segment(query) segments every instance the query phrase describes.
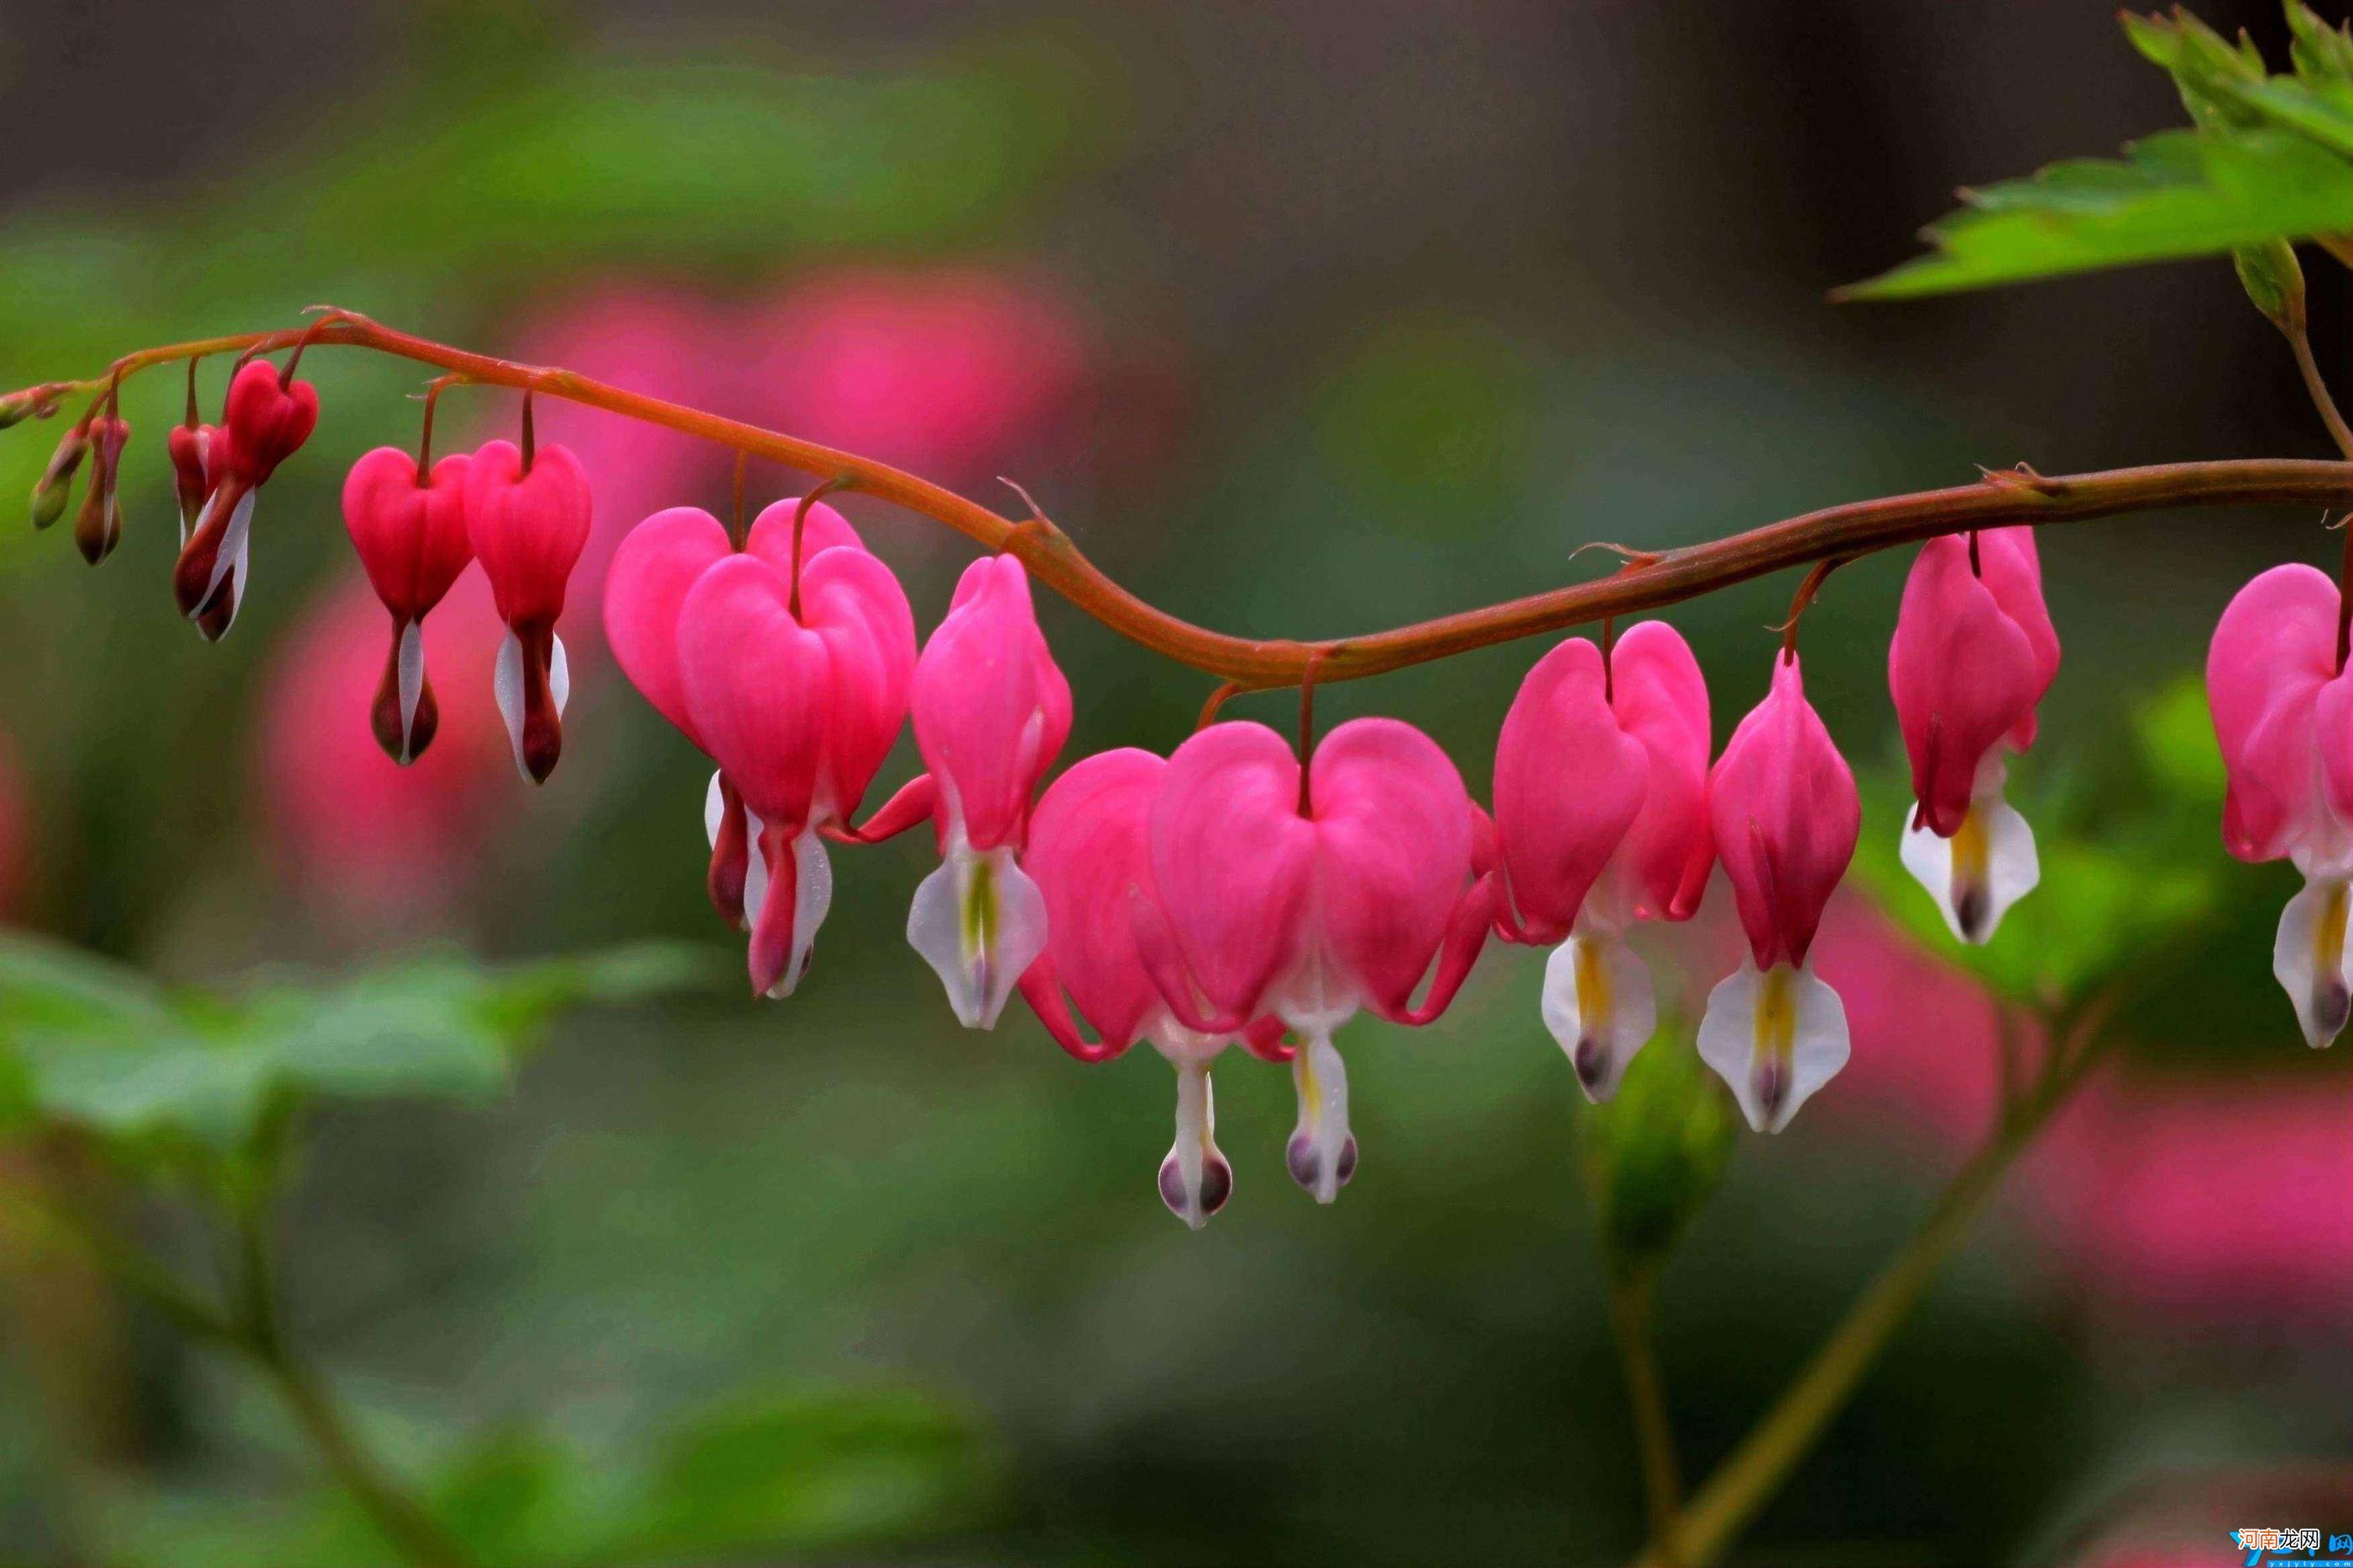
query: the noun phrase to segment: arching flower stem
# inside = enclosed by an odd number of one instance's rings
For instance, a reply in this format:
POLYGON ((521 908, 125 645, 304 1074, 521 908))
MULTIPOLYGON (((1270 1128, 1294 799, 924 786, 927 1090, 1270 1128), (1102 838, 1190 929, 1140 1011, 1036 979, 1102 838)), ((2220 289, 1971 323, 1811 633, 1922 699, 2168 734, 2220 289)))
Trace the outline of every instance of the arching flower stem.
POLYGON ((1298 685, 1314 656, 1320 682, 1361 679, 1496 644, 1667 605, 1789 567, 1866 553, 1951 532, 2025 522, 2041 525, 2186 507, 2274 504, 2353 508, 2353 462, 2273 458, 2173 463, 2052 478, 1998 469, 1978 483, 1847 503, 1645 557, 1612 575, 1369 635, 1322 642, 1236 637, 1205 628, 1149 605, 1101 573, 1060 528, 1040 514, 1017 522, 962 495, 878 461, 608 384, 560 368, 532 366, 443 344, 343 311, 297 329, 229 335, 142 350, 122 357, 98 377, 36 388, 44 398, 103 390, 112 378, 206 354, 269 353, 301 342, 363 348, 464 374, 469 380, 550 395, 701 437, 810 475, 851 475, 860 492, 907 509, 1020 559, 1035 578, 1118 634, 1246 691, 1298 685))

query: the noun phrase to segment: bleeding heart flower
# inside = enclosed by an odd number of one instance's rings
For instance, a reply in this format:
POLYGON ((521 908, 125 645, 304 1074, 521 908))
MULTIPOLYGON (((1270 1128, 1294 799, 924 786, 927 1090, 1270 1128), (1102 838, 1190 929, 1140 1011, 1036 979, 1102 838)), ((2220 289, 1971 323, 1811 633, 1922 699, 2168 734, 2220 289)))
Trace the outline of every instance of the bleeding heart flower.
POLYGON ((911 907, 908 940, 940 975, 959 1021, 968 1027, 991 1028, 1018 980, 1048 944, 1046 904, 1018 860, 1037 786, 1065 742, 1071 724, 1071 693, 1037 624, 1026 574, 1017 558, 1002 554, 973 563, 960 581, 948 614, 928 640, 914 670, 911 702, 915 736, 936 793, 935 825, 944 864, 920 885, 911 907))
POLYGON ((234 375, 227 392, 223 424, 201 456, 210 489, 195 521, 190 525, 174 572, 174 595, 181 610, 211 640, 218 640, 232 626, 247 579, 250 529, 256 493, 280 465, 306 441, 315 426, 319 409, 315 386, 292 380, 267 360, 256 359, 246 363, 234 375))
POLYGON ((438 728, 438 708, 426 672, 422 623, 473 558, 466 511, 467 456, 447 455, 427 473, 411 454, 386 446, 371 450, 354 463, 343 488, 343 510, 346 526, 375 595, 392 616, 391 647, 371 710, 371 728, 379 745, 396 763, 406 766, 427 750, 438 728))
POLYGON ((1208 1070, 1215 1058, 1237 1039, 1270 1060, 1288 1059, 1278 1020, 1259 1020, 1246 1031, 1204 1032, 1187 1026, 1161 996, 1140 950, 1129 910, 1141 900, 1166 922, 1150 863, 1149 822, 1168 764, 1147 751, 1122 749, 1082 759, 1045 791, 1029 823, 1026 857, 1042 900, 1050 944, 1020 977, 1023 996, 1063 1048, 1082 1061, 1110 1060, 1139 1039, 1148 1039, 1178 1073, 1175 1143, 1160 1166, 1157 1185, 1166 1205, 1190 1227, 1198 1229, 1230 1196, 1233 1172, 1214 1142, 1214 1101, 1208 1070), (1065 987, 1080 1016, 1097 1031, 1097 1042, 1085 1041, 1064 1000, 1065 987))
MULTIPOLYGON (((646 561, 659 548, 673 552, 661 577, 616 560, 614 581, 630 580, 617 621, 608 591, 608 632, 626 668, 659 707, 682 694, 683 731, 712 756, 740 799, 748 858, 741 900, 751 928, 750 970, 755 992, 787 995, 806 972, 816 933, 829 906, 832 875, 818 832, 849 821, 904 720, 915 652, 912 614, 894 575, 854 540, 809 552, 815 531, 805 532, 797 596, 791 572, 792 501, 781 501, 761 513, 743 554, 727 554, 702 569, 683 595, 674 624, 675 687, 659 647, 660 603, 699 545, 649 543, 646 561)), ((680 542, 700 531, 674 524, 680 542)))
POLYGON ((2326 574, 2308 565, 2290 563, 2261 574, 2234 595, 2216 628, 2206 666, 2209 703, 2228 779, 2221 834, 2229 853, 2249 863, 2290 858, 2307 883, 2284 909, 2275 941, 2274 972, 2290 997, 2308 1044, 2325 1047, 2341 1032, 2353 1007, 2353 948, 2348 944, 2348 898, 2353 898, 2353 691, 2338 656, 2341 592, 2326 574))
POLYGON ((1847 869, 1859 834, 1861 804, 1852 773, 1805 695, 1796 654, 1785 651, 1777 664, 1768 695, 1737 726, 1710 779, 1710 812, 1716 847, 1733 888, 1750 956, 1711 993, 1698 1035, 1700 1055, 1730 1084, 1753 1129, 1777 1132, 1847 1061, 1850 1050, 1844 1010, 1836 994, 1807 963, 1822 910, 1847 869))
POLYGON ((554 625, 564 607, 566 583, 589 534, 592 495, 575 455, 561 444, 540 445, 528 464, 519 447, 495 439, 479 447, 465 470, 464 510, 471 547, 491 585, 499 613, 509 627, 495 669, 494 689, 520 772, 533 783, 545 782, 561 755, 561 715, 569 695, 569 663, 554 625))
POLYGON ((1907 580, 1889 655, 1890 686, 1911 764, 1918 805, 1901 839, 1903 863, 1936 900, 1956 937, 1973 944, 1988 941, 2009 907, 2037 884, 2039 865, 2031 830, 2003 797, 2007 752, 2024 751, 2034 739, 2037 706, 2058 669, 2061 649, 2044 604, 2032 529, 2021 526, 1934 538, 1924 545, 1907 580))
POLYGON ((1301 1113, 1285 1160, 1295 1181, 1328 1203, 1353 1174, 1357 1152, 1348 1127, 1345 1072, 1330 1036, 1362 1007, 1404 1024, 1426 1023, 1442 1012, 1477 956, 1494 915, 1493 877, 1472 882, 1475 812, 1452 763, 1427 735, 1394 719, 1357 719, 1334 729, 1316 749, 1303 787, 1300 762, 1274 731, 1249 721, 1215 723, 1190 737, 1172 756, 1150 822, 1151 863, 1166 914, 1140 898, 1130 899, 1130 920, 1155 982, 1177 1021, 1202 1034, 1230 1034, 1269 1016, 1306 1037, 1293 1062, 1301 1113), (1423 1005, 1409 999, 1435 955, 1440 961, 1423 1005))
MULTIPOLYGON (((617 660, 647 700, 695 746, 710 755, 688 707, 678 647, 679 614, 688 593, 703 574, 733 552, 733 543, 718 520, 697 507, 678 507, 657 512, 631 530, 615 552, 606 581, 605 632, 617 660)), ((722 772, 714 772, 706 795, 705 824, 712 857, 707 885, 714 906, 731 924, 748 930, 744 890, 751 868, 749 830, 742 795, 722 772)), ((748 549, 782 571, 790 570, 792 515, 798 503, 789 499, 765 509, 750 532, 748 549)), ((864 548, 846 519, 822 503, 809 507, 802 538, 805 559, 836 547, 864 548)))
POLYGON ((1592 642, 1573 638, 1554 648, 1529 672, 1503 724, 1496 751, 1494 821, 1507 889, 1499 902, 1498 931, 1511 941, 1559 944, 1547 963, 1541 1011, 1548 1027, 1571 1060, 1584 1092, 1597 1103, 1612 1097, 1626 1067, 1656 1028, 1655 998, 1648 970, 1622 938, 1635 920, 1685 920, 1697 909, 1715 855, 1706 806, 1711 720, 1704 680, 1684 639, 1663 622, 1644 622, 1619 640, 1607 665, 1592 642))

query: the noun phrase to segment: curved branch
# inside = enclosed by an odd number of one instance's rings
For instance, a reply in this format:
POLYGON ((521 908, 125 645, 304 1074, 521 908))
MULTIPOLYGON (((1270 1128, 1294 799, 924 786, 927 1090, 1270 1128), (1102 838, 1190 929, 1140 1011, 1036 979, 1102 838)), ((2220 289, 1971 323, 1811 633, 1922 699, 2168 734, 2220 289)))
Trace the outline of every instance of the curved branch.
POLYGON ((1712 542, 1645 555, 1611 576, 1369 635, 1322 641, 1241 638, 1205 628, 1149 605, 1098 570, 1060 529, 1039 513, 1020 522, 916 476, 868 458, 621 388, 562 369, 527 365, 442 344, 343 311, 322 322, 272 332, 241 334, 145 350, 122 357, 103 376, 39 390, 90 390, 152 366, 216 353, 268 353, 300 342, 366 348, 464 375, 470 382, 523 389, 680 431, 820 478, 849 477, 860 492, 886 500, 1020 559, 1035 577, 1116 633, 1243 690, 1296 686, 1312 668, 1319 682, 1354 679, 1610 616, 1656 609, 1785 568, 1862 554, 1965 529, 2070 521, 2172 508, 2269 504, 2353 509, 2353 462, 2278 459, 2186 462, 2056 477, 1999 469, 1972 484, 1833 506, 1712 542))

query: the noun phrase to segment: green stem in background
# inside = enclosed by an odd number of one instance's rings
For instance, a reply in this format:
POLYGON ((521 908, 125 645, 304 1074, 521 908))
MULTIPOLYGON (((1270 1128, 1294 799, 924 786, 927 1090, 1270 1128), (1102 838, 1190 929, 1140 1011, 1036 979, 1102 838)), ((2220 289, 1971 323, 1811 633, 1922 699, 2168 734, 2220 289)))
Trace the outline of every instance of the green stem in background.
POLYGON ((321 1376, 292 1352, 283 1336, 276 1308, 277 1287, 264 1223, 259 1214, 246 1215, 237 1226, 238 1311, 227 1313, 103 1226, 12 1190, 6 1198, 23 1220, 81 1247, 114 1279, 191 1336, 247 1359, 259 1370, 338 1481, 389 1542, 421 1568, 475 1568, 476 1559, 366 1451, 321 1376))
POLYGON ((1611 1271, 1605 1290, 1637 1442, 1653 1557, 1665 1568, 1681 1568, 1682 1559, 1677 1548, 1677 1515, 1682 1505, 1682 1485, 1662 1379, 1655 1352, 1651 1322, 1658 1266, 1646 1263, 1611 1271))
POLYGON ((1917 1231, 1880 1272, 1774 1406, 1712 1475, 1672 1528, 1636 1559, 1635 1568, 1705 1568, 1718 1559, 1784 1483, 1847 1401, 2010 1168, 2104 1056, 2110 1038, 2101 1031, 2112 1006, 2099 1002, 2084 1008, 2063 1033, 2053 1029, 2054 1045, 2041 1077, 2024 1103, 2000 1117, 1992 1136, 1951 1180, 1917 1231))
POLYGON ((243 1265, 241 1280, 244 1312, 237 1346, 258 1365, 338 1480, 390 1542, 423 1568, 473 1568, 475 1558, 426 1508, 404 1490, 362 1446, 325 1381, 290 1349, 276 1308, 277 1286, 265 1220, 259 1211, 249 1209, 238 1217, 237 1236, 243 1265))

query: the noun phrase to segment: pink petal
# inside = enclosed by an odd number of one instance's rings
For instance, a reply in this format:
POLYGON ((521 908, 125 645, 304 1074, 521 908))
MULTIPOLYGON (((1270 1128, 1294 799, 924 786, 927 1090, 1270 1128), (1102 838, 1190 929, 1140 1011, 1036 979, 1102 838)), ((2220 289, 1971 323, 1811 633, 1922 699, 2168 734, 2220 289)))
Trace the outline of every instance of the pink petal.
POLYGON ((1644 919, 1679 921, 1690 918, 1699 905, 1715 854, 1708 811, 1708 779, 1712 742, 1710 702, 1703 674, 1684 638, 1665 622, 1637 623, 1618 640, 1613 651, 1613 706, 1620 727, 1647 752, 1649 766, 1641 809, 1627 831, 1620 851, 1638 889, 1637 914, 1644 919))
POLYGON ((1472 822, 1470 800, 1452 763, 1434 742, 1410 724, 1388 718, 1365 718, 1345 722, 1329 732, 1315 751, 1311 778, 1317 915, 1332 957, 1385 1014, 1402 1013, 1449 930, 1450 921, 1470 879, 1472 822))
POLYGON ((1607 699, 1602 658, 1594 643, 1579 637, 1558 644, 1529 671, 1503 722, 1497 744, 1494 775, 1494 819, 1514 907, 1530 927, 1530 940, 1556 942, 1567 932, 1593 883, 1615 852, 1642 806, 1650 760, 1642 744, 1624 733, 1607 699))
POLYGON ((1071 720, 1070 691, 1037 626, 1026 573, 1017 559, 1001 554, 973 563, 959 583, 949 614, 929 639, 915 669, 912 702, 917 743, 942 792, 944 832, 957 822, 976 849, 1019 840, 1036 786, 1067 739, 1071 720))
POLYGON ((539 445, 529 474, 522 473, 520 449, 503 440, 486 442, 473 456, 466 479, 466 513, 473 550, 490 580, 501 617, 512 626, 533 621, 553 624, 563 609, 566 582, 589 536, 592 506, 590 489, 578 460, 569 448, 556 444, 539 445))
POLYGON ((2337 677, 2335 654, 2338 589, 2324 574, 2308 565, 2290 563, 2262 573, 2235 595, 2217 626, 2206 664, 2209 703, 2229 779, 2223 816, 2223 837, 2227 850, 2242 860, 2260 861, 2282 858, 2318 831, 2327 814, 2316 757, 2316 708, 2321 689, 2337 677))
POLYGON ((691 586, 708 569, 733 552, 727 532, 714 517, 698 508, 680 507, 659 511, 639 523, 620 543, 608 568, 604 610, 607 640, 622 669, 648 701, 700 748, 704 749, 689 715, 680 670, 678 638, 681 608, 691 586))
POLYGON ((461 454, 444 457, 421 484, 413 454, 388 446, 364 453, 349 472, 343 490, 343 511, 349 533, 379 600, 401 621, 416 621, 438 604, 472 557, 465 510, 465 486, 470 459, 461 454))
MULTIPOLYGON (((794 521, 799 506, 798 497, 787 497, 769 504, 758 513, 747 533, 745 550, 770 561, 780 572, 790 570, 794 521)), ((811 504, 802 526, 801 555, 804 572, 821 551, 840 547, 862 552, 866 549, 851 524, 839 511, 819 500, 811 504)))
MULTIPOLYGON (((1951 534, 1925 542, 1907 580, 1889 654, 1890 683, 1924 822, 1941 837, 1959 831, 1984 754, 2014 732, 2031 733, 2034 707, 2049 679, 2028 632, 2008 614, 1989 583, 1972 571, 1967 538, 1951 534)), ((2033 568, 2031 552, 2022 560, 2009 529, 1980 536, 1980 552, 1988 571, 2000 571, 2014 599, 2028 593, 2040 607, 2039 581, 2021 582, 2033 568)))
POLYGON ((1711 819, 1718 853, 1735 889, 1738 911, 1758 970, 1780 963, 1803 964, 1824 906, 1848 868, 1860 829, 1860 802, 1852 774, 1803 692, 1799 663, 1792 654, 1778 659, 1769 693, 1737 726, 1711 777, 1711 819))
POLYGON ((824 749, 826 719, 829 707, 830 668, 825 642, 792 620, 784 575, 761 559, 737 553, 712 565, 690 590, 681 607, 678 642, 681 676, 690 717, 705 747, 765 829, 790 840, 809 819, 824 749))
POLYGON ((1228 721, 1211 725, 1190 737, 1170 758, 1150 823, 1151 864, 1169 923, 1183 959, 1215 1010, 1224 1015, 1253 1016, 1268 985, 1289 964, 1297 948, 1316 844, 1315 828, 1298 816, 1299 768, 1288 743, 1271 730, 1255 722, 1228 721))
MULTIPOLYGON (((831 547, 805 561, 802 576, 801 623, 822 643, 829 660, 830 705, 819 804, 827 819, 846 819, 855 813, 865 791, 892 747, 907 714, 910 687, 916 662, 914 622, 902 589, 887 564, 860 548, 831 547)), ((786 580, 783 570, 773 573, 780 586, 786 580)))
POLYGON ((1161 999, 1138 952, 1126 910, 1131 888, 1156 900, 1148 850, 1150 817, 1167 764, 1151 752, 1131 748, 1089 755, 1060 776, 1037 804, 1023 863, 1045 896, 1050 955, 1060 980, 1106 1047, 1122 1050, 1140 1037, 1161 1008, 1161 999))
MULTIPOLYGON (((2057 673, 2062 651, 2043 598, 2038 552, 2031 525, 1981 531, 1978 534, 1979 565, 1984 584, 2006 616, 2025 634, 2033 656, 2035 700, 2038 704, 2057 673)), ((2022 751, 2034 740, 2035 716, 2031 706, 2025 718, 2009 738, 2012 748, 2022 751)))

